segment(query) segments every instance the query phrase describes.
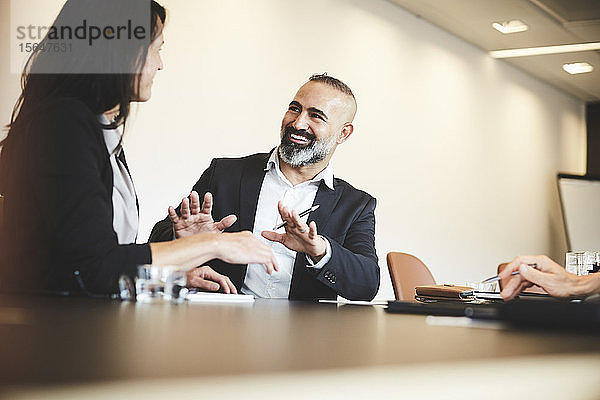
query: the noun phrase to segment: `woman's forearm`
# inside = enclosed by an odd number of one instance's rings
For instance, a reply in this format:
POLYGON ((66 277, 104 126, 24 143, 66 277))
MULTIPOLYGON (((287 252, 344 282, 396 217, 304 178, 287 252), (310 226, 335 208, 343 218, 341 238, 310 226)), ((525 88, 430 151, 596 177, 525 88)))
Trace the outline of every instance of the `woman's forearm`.
POLYGON ((152 258, 152 263, 158 265, 175 265, 192 268, 203 264, 210 260, 218 257, 217 250, 218 235, 210 233, 199 234, 184 238, 166 242, 150 243, 152 258))

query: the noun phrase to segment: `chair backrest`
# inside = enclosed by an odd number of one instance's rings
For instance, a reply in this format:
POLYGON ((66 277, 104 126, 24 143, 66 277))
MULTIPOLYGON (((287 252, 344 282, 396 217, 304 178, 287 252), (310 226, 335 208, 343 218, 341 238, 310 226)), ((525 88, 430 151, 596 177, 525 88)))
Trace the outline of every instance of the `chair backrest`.
POLYGON ((2 225, 3 217, 3 213, 4 209, 3 208, 3 203, 4 199, 1 195, 0 197, 0 226, 2 225))
POLYGON ((435 279, 427 267, 421 260, 414 256, 406 253, 396 252, 391 252, 387 254, 387 262, 396 300, 407 301, 414 301, 415 291, 415 286, 427 285, 431 285, 435 284, 435 279))

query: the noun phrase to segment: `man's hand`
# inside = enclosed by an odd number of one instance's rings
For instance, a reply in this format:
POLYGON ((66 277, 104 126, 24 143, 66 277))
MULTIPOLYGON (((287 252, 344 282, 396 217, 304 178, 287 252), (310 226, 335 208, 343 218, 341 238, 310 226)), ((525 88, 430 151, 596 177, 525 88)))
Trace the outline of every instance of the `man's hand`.
POLYGON ((564 298, 589 294, 589 290, 586 290, 587 277, 582 277, 569 273, 561 266, 546 256, 518 256, 509 263, 506 267, 499 275, 503 282, 501 294, 504 300, 509 300, 513 298, 523 290, 534 285, 539 286, 552 296, 564 298), (534 268, 528 264, 537 264, 537 269, 534 268), (511 276, 514 271, 518 271, 519 274, 511 276))
POLYGON ((199 233, 218 233, 222 232, 233 224, 238 218, 234 215, 227 216, 218 222, 213 222, 212 211, 213 200, 211 192, 206 192, 202 206, 200 208, 200 204, 198 192, 192 191, 190 195, 191 202, 187 197, 182 200, 180 207, 182 216, 178 216, 173 206, 168 208, 168 213, 170 218, 173 223, 175 238, 181 238, 193 235, 199 233))
POLYGON ((291 211, 279 201, 278 204, 278 209, 283 222, 286 222, 284 235, 270 231, 263 231, 262 236, 269 240, 281 243, 286 247, 291 250, 304 253, 312 258, 315 263, 318 263, 326 253, 327 247, 325 239, 317 234, 317 229, 316 224, 313 220, 309 225, 302 221, 296 211, 291 211))
POLYGON ((218 273, 208 266, 204 266, 195 268, 187 272, 187 287, 194 287, 214 292, 220 291, 227 294, 237 294, 236 288, 228 277, 218 273))

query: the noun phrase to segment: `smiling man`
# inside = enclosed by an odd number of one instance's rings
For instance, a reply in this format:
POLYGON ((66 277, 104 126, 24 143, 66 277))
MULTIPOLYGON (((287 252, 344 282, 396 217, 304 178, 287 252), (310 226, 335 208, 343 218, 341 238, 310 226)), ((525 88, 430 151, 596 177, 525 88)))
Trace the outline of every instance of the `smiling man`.
POLYGON ((356 100, 350 88, 339 80, 325 74, 312 76, 297 92, 282 120, 280 145, 269 153, 254 154, 243 158, 214 159, 195 185, 189 198, 185 198, 177 210, 169 207, 169 216, 155 225, 149 240, 156 241, 171 240, 202 232, 232 232, 248 230, 271 245, 280 269, 270 275, 258 264, 243 266, 226 264, 216 259, 209 263, 214 269, 230 278, 233 284, 220 289, 226 293, 239 291, 262 298, 288 298, 294 300, 334 299, 339 295, 350 300, 371 300, 377 292, 379 285, 379 269, 374 240, 376 200, 368 194, 335 177, 330 161, 337 147, 350 137, 354 129, 352 122, 356 112, 356 100), (318 205, 317 209, 301 218, 299 213, 318 205), (202 206, 198 194, 203 196, 202 206), (282 228, 274 229, 285 222, 282 228))

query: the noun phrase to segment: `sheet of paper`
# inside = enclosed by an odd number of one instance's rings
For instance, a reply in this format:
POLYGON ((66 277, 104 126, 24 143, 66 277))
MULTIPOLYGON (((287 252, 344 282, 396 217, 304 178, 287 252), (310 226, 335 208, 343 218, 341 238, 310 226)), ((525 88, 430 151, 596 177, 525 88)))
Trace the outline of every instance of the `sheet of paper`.
POLYGON ((476 299, 497 300, 502 300, 502 297, 501 297, 499 292, 476 291, 475 291, 474 295, 476 299))
POLYGON ((191 302, 202 302, 207 303, 211 302, 220 303, 250 303, 254 302, 254 298, 252 295, 236 294, 213 293, 205 292, 195 292, 187 294, 187 300, 191 302))
POLYGON ((437 316, 432 316, 430 315, 426 317, 426 324, 432 326, 440 326, 463 327, 479 328, 490 329, 504 329, 505 327, 503 323, 499 321, 480 320, 476 320, 468 317, 459 317, 437 316))
POLYGON ((378 305, 383 305, 387 306, 387 301, 361 301, 339 300, 334 300, 320 299, 319 302, 320 303, 343 304, 341 305, 365 305, 369 306, 378 305))

